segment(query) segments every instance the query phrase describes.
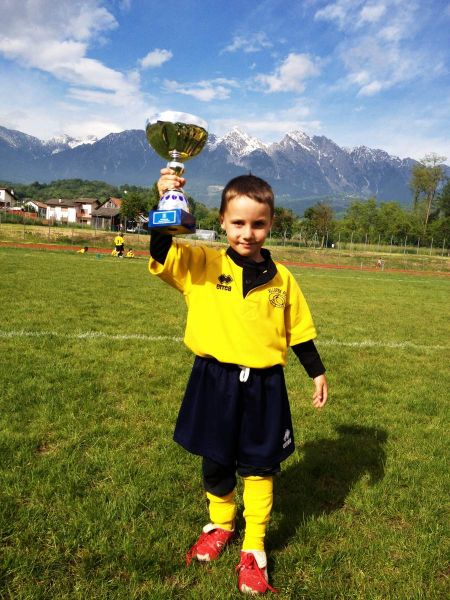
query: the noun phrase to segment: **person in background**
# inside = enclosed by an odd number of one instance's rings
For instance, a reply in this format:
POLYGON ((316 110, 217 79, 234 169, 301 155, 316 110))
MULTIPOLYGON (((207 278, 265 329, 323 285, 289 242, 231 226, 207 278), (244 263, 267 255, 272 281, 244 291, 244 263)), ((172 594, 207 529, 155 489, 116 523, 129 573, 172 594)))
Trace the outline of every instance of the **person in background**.
POLYGON ((115 236, 114 241, 116 254, 118 258, 123 258, 124 248, 124 239, 121 233, 119 233, 115 236))

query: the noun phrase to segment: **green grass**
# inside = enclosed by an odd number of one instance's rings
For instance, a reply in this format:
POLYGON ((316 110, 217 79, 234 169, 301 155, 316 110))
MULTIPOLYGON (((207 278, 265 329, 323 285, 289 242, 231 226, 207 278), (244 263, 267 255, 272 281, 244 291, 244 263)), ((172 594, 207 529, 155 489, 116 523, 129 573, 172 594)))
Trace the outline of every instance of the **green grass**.
MULTIPOLYGON (((181 342, 186 309, 181 296, 148 274, 145 259, 119 260, 106 256, 0 248, 1 295, 0 360, 0 599, 238 599, 234 570, 239 554, 239 540, 230 546, 217 564, 184 566, 184 554, 207 520, 198 458, 187 454, 171 440, 174 422, 193 358, 181 342)), ((275 482, 275 504, 267 535, 271 580, 281 599, 445 600, 449 596, 448 539, 448 392, 450 388, 448 326, 449 280, 443 277, 310 269, 292 268, 309 302, 319 331, 318 346, 327 368, 331 392, 328 406, 318 414, 311 406, 312 385, 291 353, 286 372, 298 447, 275 482)))

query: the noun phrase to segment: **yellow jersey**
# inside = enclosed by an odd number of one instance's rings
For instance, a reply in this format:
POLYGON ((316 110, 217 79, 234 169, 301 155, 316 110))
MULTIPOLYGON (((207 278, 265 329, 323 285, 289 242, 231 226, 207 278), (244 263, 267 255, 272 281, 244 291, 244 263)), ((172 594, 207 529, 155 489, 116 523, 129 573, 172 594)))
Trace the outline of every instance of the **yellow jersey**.
POLYGON ((214 358, 221 362, 236 364, 252 368, 267 368, 277 364, 286 365, 288 347, 313 339, 317 335, 307 303, 294 277, 283 265, 276 263, 276 273, 270 281, 253 289, 243 298, 242 269, 228 255, 225 249, 217 250, 201 246, 192 246, 174 240, 163 265, 150 257, 149 271, 183 293, 188 308, 184 342, 197 356, 214 358))

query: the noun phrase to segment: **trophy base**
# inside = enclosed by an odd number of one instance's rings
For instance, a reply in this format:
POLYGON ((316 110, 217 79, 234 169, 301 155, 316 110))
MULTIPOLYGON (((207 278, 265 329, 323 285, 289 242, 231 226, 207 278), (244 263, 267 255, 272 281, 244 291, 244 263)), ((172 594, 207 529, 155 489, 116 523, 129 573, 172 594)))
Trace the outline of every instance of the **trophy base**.
POLYGON ((160 232, 172 235, 191 234, 195 233, 196 227, 195 218, 189 213, 181 209, 172 209, 168 210, 153 210, 149 212, 149 216, 148 229, 160 231, 160 232))

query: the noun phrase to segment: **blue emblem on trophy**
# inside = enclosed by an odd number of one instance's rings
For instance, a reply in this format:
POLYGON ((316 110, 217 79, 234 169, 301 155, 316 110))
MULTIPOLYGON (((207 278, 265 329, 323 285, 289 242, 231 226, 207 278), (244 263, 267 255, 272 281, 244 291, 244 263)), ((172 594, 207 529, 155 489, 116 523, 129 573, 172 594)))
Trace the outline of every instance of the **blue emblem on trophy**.
MULTIPOLYGON (((202 119, 189 114, 166 111, 147 121, 146 128, 146 136, 151 147, 162 157, 169 160, 167 167, 173 169, 180 177, 184 171, 184 162, 198 155, 205 146, 208 136, 206 123, 202 119)), ((188 202, 182 189, 166 191, 159 201, 158 208, 149 212, 149 230, 155 229, 173 235, 191 233, 195 233, 195 218, 190 214, 188 202)))

